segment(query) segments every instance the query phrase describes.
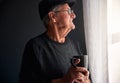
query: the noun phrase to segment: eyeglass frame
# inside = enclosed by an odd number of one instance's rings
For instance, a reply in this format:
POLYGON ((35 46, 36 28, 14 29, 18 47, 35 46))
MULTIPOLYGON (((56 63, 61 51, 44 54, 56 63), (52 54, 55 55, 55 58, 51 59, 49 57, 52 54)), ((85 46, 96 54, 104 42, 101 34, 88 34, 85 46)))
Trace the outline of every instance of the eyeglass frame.
POLYGON ((62 10, 54 11, 55 13, 60 12, 68 12, 68 14, 70 14, 74 13, 73 9, 70 9, 66 10, 62 10))

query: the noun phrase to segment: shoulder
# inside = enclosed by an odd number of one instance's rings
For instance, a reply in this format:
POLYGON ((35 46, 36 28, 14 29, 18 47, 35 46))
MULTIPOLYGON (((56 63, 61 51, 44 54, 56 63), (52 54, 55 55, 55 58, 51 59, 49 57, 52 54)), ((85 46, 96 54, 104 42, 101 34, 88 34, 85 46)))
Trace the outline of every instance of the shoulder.
POLYGON ((34 56, 38 57, 42 55, 41 53, 44 52, 44 43, 42 35, 43 34, 39 35, 35 37, 28 40, 25 46, 24 51, 24 55, 28 55, 31 56, 29 55, 34 56))
POLYGON ((44 43, 44 34, 45 33, 41 34, 35 37, 28 40, 27 43, 27 44, 31 44, 29 45, 33 44, 32 45, 34 44, 35 45, 39 45, 43 43, 44 43))
POLYGON ((36 50, 38 51, 43 50, 44 46, 43 34, 41 34, 33 38, 29 39, 25 45, 24 51, 25 50, 31 51, 29 50, 33 51, 37 51, 36 50))

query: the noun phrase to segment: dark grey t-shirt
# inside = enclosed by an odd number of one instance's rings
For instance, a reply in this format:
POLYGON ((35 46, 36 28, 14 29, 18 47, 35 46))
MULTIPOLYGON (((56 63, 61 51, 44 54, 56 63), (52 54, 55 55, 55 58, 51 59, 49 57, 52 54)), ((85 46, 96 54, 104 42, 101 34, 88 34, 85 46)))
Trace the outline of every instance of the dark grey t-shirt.
POLYGON ((47 37, 44 32, 44 34, 41 35, 36 37, 36 38, 31 39, 27 44, 25 48, 24 55, 23 54, 22 64, 21 68, 20 75, 19 83, 50 83, 52 79, 60 78, 61 77, 65 75, 63 74, 66 74, 68 70, 71 65, 70 61, 73 56, 80 55, 79 49, 77 47, 69 38, 66 38, 66 42, 64 43, 59 43, 52 40, 47 37))

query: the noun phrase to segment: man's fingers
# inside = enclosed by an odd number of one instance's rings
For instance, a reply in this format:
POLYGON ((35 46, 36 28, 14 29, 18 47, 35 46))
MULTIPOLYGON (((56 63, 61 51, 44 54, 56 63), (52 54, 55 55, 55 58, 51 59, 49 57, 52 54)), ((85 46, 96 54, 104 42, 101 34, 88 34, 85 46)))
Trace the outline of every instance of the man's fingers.
POLYGON ((80 63, 80 59, 75 59, 75 63, 76 65, 80 63))

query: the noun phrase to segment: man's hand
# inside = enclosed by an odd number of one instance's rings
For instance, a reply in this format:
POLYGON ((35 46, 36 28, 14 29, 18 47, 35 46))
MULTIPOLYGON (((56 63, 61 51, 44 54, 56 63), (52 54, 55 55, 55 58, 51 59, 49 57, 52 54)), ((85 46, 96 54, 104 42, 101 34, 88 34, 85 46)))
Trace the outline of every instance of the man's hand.
POLYGON ((90 83, 89 76, 89 72, 86 68, 82 67, 72 67, 68 70, 67 74, 63 77, 62 78, 53 80, 52 83, 90 83))
MULTIPOLYGON (((75 66, 77 67, 71 66, 68 71, 66 75, 63 75, 65 76, 59 79, 53 80, 52 83, 90 83, 89 76, 89 71, 84 67, 79 67, 75 66)), ((77 59, 76 64, 80 62, 80 60, 78 60, 77 59)))
POLYGON ((67 73, 65 78, 69 79, 70 82, 68 83, 75 83, 73 82, 78 83, 87 83, 85 81, 89 80, 89 72, 86 68, 82 67, 71 67, 68 71, 68 73, 67 73))

